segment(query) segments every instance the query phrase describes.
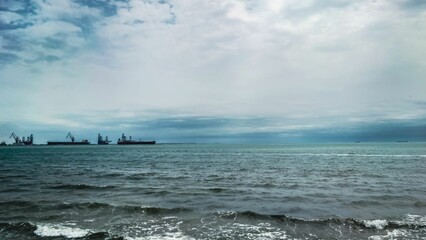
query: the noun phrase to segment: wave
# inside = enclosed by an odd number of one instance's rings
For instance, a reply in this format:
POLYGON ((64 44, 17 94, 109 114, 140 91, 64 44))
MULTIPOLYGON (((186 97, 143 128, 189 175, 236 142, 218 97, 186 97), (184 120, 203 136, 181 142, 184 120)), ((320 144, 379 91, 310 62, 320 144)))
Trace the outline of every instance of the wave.
POLYGON ((57 237, 74 239, 82 239, 80 238, 89 239, 123 239, 122 237, 114 236, 107 232, 99 231, 95 231, 88 229, 84 229, 73 226, 69 226, 62 224, 35 224, 28 222, 19 222, 17 223, 0 223, 0 231, 8 234, 7 236, 15 239, 19 239, 25 237, 45 237, 49 238, 57 239, 57 237))
POLYGON ((229 190, 225 188, 214 187, 216 188, 208 188, 207 190, 214 193, 218 193, 223 192, 229 190))
POLYGON ((16 178, 21 179, 27 177, 26 175, 19 174, 17 175, 6 175, 0 176, 0 180, 3 179, 9 179, 16 178))
MULTIPOLYGON (((364 229, 426 229, 426 216, 414 215, 406 215, 402 220, 380 219, 364 219, 342 218, 309 219, 297 218, 286 215, 263 214, 252 211, 244 211, 240 212, 232 211, 220 211, 206 214, 222 218, 228 218, 232 219, 239 218, 247 218, 261 220, 271 220, 288 223, 301 224, 305 224, 326 225, 330 224, 341 225, 348 225, 359 228, 364 229)), ((176 214, 189 213, 194 211, 193 209, 180 207, 172 208, 165 208, 148 206, 130 205, 116 205, 98 202, 86 202, 66 203, 54 204, 50 202, 8 201, 9 202, 0 202, 0 208, 5 209, 36 209, 36 211, 42 211, 57 210, 61 211, 72 210, 76 210, 84 212, 91 212, 95 211, 100 212, 115 212, 115 214, 143 214, 157 216, 172 215, 176 214)), ((222 189, 210 189, 213 191, 222 191, 222 189)), ((2 229, 5 226, 1 225, 2 229)), ((298 199, 300 202, 302 199, 298 199)))
POLYGON ((118 187, 109 185, 105 186, 98 186, 83 184, 61 184, 59 185, 48 187, 48 189, 54 189, 73 190, 106 190, 115 189, 118 187))
POLYGON ((54 204, 50 203, 45 203, 47 204, 33 202, 23 201, 10 201, 6 202, 0 202, 0 208, 10 209, 14 208, 37 209, 37 211, 60 210, 60 211, 65 210, 98 211, 112 211, 126 213, 138 213, 154 215, 160 215, 173 214, 185 212, 190 212, 193 210, 186 208, 163 208, 147 206, 129 205, 114 205, 106 203, 95 202, 67 203, 54 204))
POLYGON ((185 208, 167 208, 149 207, 141 207, 127 206, 123 208, 131 211, 142 211, 147 214, 151 214, 155 215, 162 214, 171 214, 183 212, 191 212, 192 210, 185 208))
POLYGON ((87 237, 90 233, 90 231, 86 229, 82 229, 77 227, 72 227, 59 224, 39 224, 41 225, 36 225, 36 230, 34 230, 34 233, 39 236, 46 237, 59 237, 74 238, 78 238, 87 237))
POLYGON ((93 211, 94 210, 104 210, 109 211, 114 210, 115 212, 119 211, 123 211, 129 213, 138 213, 136 212, 155 215, 164 214, 170 214, 182 212, 189 212, 193 210, 185 208, 163 208, 146 206, 128 205, 113 205, 105 203, 91 202, 86 202, 84 203, 64 203, 56 206, 56 208, 60 210, 73 209, 79 209, 83 210, 85 209, 93 211))
POLYGON ((345 203, 345 205, 350 206, 360 206, 364 207, 373 206, 379 206, 383 205, 383 203, 379 201, 371 200, 366 200, 362 199, 364 200, 355 200, 348 203, 345 203))
POLYGON ((274 188, 278 187, 277 185, 270 182, 265 182, 267 183, 262 183, 254 184, 253 187, 258 188, 274 188))
MULTIPOLYGON (((154 189, 147 189, 143 191, 144 194, 149 195, 160 196, 164 196, 168 194, 173 193, 171 192, 166 190, 154 189)), ((137 191, 139 192, 140 190, 138 189, 137 191)))
POLYGON ((36 226, 30 223, 26 222, 19 222, 17 223, 0 223, 0 231, 15 232, 24 232, 29 233, 34 232, 37 228, 36 226))
POLYGON ((151 177, 158 175, 158 173, 154 172, 147 172, 145 173, 137 173, 126 176, 125 179, 132 180, 143 180, 148 178, 151 177))
POLYGON ((124 176, 124 174, 122 173, 99 173, 99 175, 91 176, 91 178, 118 178, 124 176))
MULTIPOLYGON (((207 214, 222 218, 248 218, 262 220, 271 220, 288 223, 301 224, 307 224, 326 225, 330 224, 343 225, 350 225, 358 228, 367 229, 426 229, 426 216, 414 215, 407 215, 401 220, 379 219, 364 219, 342 218, 309 219, 297 218, 286 215, 263 214, 251 211, 244 211, 240 212, 232 211, 221 211, 207 214)), ((53 204, 50 202, 41 203, 25 201, 9 201, 7 202, 0 202, 0 208, 9 209, 17 208, 32 209, 37 209, 37 211, 59 210, 60 211, 68 210, 112 212, 113 211, 117 214, 143 214, 157 216, 169 215, 194 212, 192 209, 179 207, 175 208, 165 208, 148 206, 128 205, 114 205, 106 203, 96 202, 85 202, 67 203, 53 204)), ((220 188, 218 191, 222 191, 220 188)))
POLYGON ((318 225, 322 225, 327 226, 331 224, 340 225, 348 225, 360 229, 375 229, 379 230, 386 229, 384 230, 395 229, 410 229, 415 230, 422 229, 426 229, 426 216, 412 215, 408 215, 402 220, 390 220, 382 219, 364 220, 349 218, 336 218, 314 219, 310 219, 296 218, 285 215, 267 215, 254 212, 250 211, 239 212, 229 211, 223 212, 218 212, 214 213, 221 218, 227 218, 234 219, 238 217, 247 218, 251 218, 255 219, 264 220, 270 219, 282 222, 289 223, 297 224, 318 225))
POLYGON ((162 234, 154 234, 144 237, 138 237, 134 238, 129 236, 127 232, 117 233, 113 233, 106 231, 80 228, 75 226, 71 226, 64 224, 35 224, 27 222, 22 222, 18 223, 0 223, 0 237, 4 236, 8 239, 63 239, 108 240, 140 239, 193 239, 185 236, 179 231, 166 232, 162 234))
POLYGON ((426 202, 418 202, 420 201, 416 202, 413 204, 415 207, 420 207, 418 208, 423 207, 421 208, 425 207, 426 207, 426 202))
POLYGON ((138 173, 125 176, 124 178, 128 180, 144 180, 152 178, 156 178, 162 180, 181 180, 186 179, 189 177, 187 176, 172 176, 162 175, 156 172, 149 172, 145 173, 138 173))
POLYGON ((57 205, 54 206, 54 208, 59 210, 74 209, 88 209, 93 210, 102 209, 113 208, 113 206, 109 204, 105 203, 93 202, 85 202, 83 203, 64 203, 57 205))
MULTIPOLYGON (((218 227, 222 230, 221 226, 231 234, 228 238, 234 236, 257 236, 255 234, 264 234, 269 235, 275 232, 285 233, 286 229, 280 229, 278 226, 285 226, 290 229, 296 228, 311 231, 308 234, 328 233, 323 229, 342 229, 341 227, 352 230, 356 230, 357 233, 365 233, 367 236, 371 234, 381 236, 386 233, 391 234, 401 232, 409 234, 407 235, 397 235, 402 237, 418 233, 425 233, 426 227, 426 216, 412 215, 407 215, 400 221, 395 220, 377 219, 370 220, 330 218, 326 219, 304 219, 291 217, 284 215, 266 215, 248 211, 242 212, 226 211, 224 212, 216 212, 210 215, 215 223, 223 223, 218 227), (232 235, 231 231, 237 231, 239 235, 232 235), (270 224, 275 221, 279 222, 278 225, 270 224), (217 221, 220 217, 226 222, 217 221)), ((38 223, 26 222, 4 223, 0 223, 0 238, 4 237, 8 239, 37 239, 41 238, 56 239, 62 239, 66 238, 77 239, 127 239, 129 235, 142 233, 143 232, 131 230, 133 225, 123 228, 119 222, 117 226, 110 226, 109 230, 93 228, 89 228, 72 223, 38 223)), ((163 238, 169 233, 181 233, 180 231, 175 232, 182 221, 176 217, 167 217, 157 221, 152 221, 144 222, 144 224, 152 223, 152 225, 143 225, 141 229, 157 229, 161 226, 165 227, 159 232, 144 232, 148 234, 160 234, 159 237, 163 238)), ((151 211, 155 214, 165 210, 169 211, 171 209, 153 208, 144 208, 145 211, 151 211)), ((141 236, 150 239, 155 235, 141 236)), ((201 216, 201 223, 207 218, 201 216)), ((139 225, 134 225, 138 231, 139 225)), ((209 231, 205 234, 215 234, 209 231)), ((272 236, 271 239, 277 239, 272 236)), ((212 231, 217 232, 214 228, 212 231)))
POLYGON ((36 204, 32 202, 26 201, 22 201, 16 200, 14 201, 0 202, 0 207, 7 207, 5 208, 12 207, 36 207, 36 204))

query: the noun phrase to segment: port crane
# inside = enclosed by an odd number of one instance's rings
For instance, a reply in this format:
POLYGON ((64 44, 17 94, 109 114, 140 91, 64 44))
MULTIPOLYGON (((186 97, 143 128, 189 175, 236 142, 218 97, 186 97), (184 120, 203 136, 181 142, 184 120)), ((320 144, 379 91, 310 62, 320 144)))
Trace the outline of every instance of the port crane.
POLYGON ((15 144, 20 144, 21 142, 21 141, 17 135, 13 132, 12 133, 9 138, 12 138, 13 137, 15 141, 15 144))
POLYGON ((12 138, 13 137, 15 141, 16 142, 12 144, 15 145, 32 145, 33 143, 33 134, 32 134, 26 138, 27 137, 22 137, 22 139, 20 139, 13 131, 9 138, 12 138))
POLYGON ((75 139, 73 135, 72 135, 69 131, 66 137, 66 138, 70 138, 71 140, 71 142, 75 142, 75 139))

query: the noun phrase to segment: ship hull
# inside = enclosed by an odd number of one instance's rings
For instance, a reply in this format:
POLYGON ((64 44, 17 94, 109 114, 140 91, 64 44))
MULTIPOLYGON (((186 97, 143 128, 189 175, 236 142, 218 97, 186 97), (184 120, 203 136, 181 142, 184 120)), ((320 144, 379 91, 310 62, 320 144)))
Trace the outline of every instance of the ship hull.
POLYGON ((88 145, 91 143, 89 142, 47 142, 47 145, 88 145))
POLYGON ((122 145, 149 145, 156 144, 156 142, 154 141, 119 141, 121 142, 117 142, 117 144, 122 145))

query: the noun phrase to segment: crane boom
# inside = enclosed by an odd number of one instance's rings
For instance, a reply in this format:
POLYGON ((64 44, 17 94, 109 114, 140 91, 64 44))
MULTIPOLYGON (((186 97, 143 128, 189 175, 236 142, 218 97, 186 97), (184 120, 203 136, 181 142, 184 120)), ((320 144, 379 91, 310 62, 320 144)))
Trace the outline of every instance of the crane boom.
POLYGON ((66 138, 70 138, 73 143, 75 140, 74 136, 69 132, 66 137, 66 138))
POLYGON ((15 143, 19 143, 20 141, 19 137, 13 132, 12 133, 9 138, 12 138, 13 137, 15 141, 15 143))

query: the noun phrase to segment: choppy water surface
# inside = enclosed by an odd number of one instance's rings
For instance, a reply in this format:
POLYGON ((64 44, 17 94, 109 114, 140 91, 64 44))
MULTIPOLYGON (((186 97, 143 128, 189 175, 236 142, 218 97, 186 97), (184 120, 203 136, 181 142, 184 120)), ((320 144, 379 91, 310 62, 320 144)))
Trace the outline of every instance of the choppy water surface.
POLYGON ((68 146, 0 147, 0 239, 246 239, 426 239, 426 144, 416 143, 395 143, 389 144, 289 145, 168 145, 142 146, 68 146))

